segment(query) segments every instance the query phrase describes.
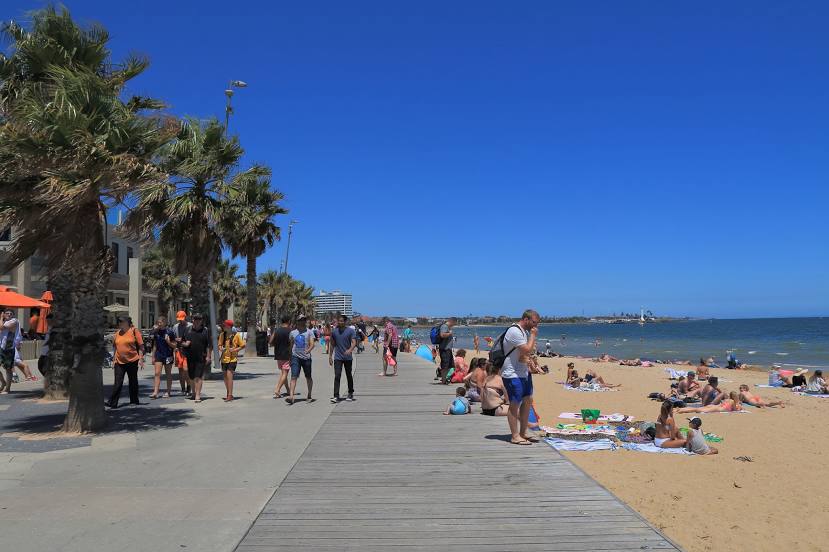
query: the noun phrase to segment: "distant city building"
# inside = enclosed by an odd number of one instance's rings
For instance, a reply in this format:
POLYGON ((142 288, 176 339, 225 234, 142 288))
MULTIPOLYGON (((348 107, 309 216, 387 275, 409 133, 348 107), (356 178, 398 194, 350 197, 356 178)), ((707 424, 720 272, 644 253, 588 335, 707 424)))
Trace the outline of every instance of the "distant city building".
POLYGON ((353 315, 352 298, 352 294, 348 293, 344 293, 338 290, 328 292, 324 291, 320 291, 319 295, 314 296, 315 305, 315 314, 320 315, 328 313, 340 313, 350 317, 353 315))

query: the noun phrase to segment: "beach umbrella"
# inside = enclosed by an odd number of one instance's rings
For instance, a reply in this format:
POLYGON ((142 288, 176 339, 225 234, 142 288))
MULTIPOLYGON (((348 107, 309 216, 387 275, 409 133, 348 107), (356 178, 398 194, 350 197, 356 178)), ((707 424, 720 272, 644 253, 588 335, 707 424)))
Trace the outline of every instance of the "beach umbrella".
POLYGON ((9 290, 7 287, 3 286, 0 290, 0 306, 11 308, 32 308, 48 306, 48 304, 15 292, 9 290))
POLYGON ((41 296, 40 300, 48 304, 48 306, 40 308, 38 323, 35 332, 42 335, 46 334, 48 330, 46 318, 51 311, 51 304, 53 300, 53 296, 52 292, 47 290, 41 296))
POLYGON ((416 351, 416 355, 430 362, 433 362, 433 358, 432 353, 430 348, 425 345, 421 345, 416 351))

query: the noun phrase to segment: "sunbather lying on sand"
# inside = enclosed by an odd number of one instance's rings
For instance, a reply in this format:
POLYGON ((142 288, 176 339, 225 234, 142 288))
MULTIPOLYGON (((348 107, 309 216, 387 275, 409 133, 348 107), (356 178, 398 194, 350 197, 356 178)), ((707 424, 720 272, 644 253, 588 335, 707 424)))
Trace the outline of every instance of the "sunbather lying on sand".
POLYGON ((654 442, 655 446, 662 448, 679 448, 686 446, 686 439, 682 438, 676 425, 673 415, 673 404, 669 401, 664 401, 661 406, 660 414, 655 426, 655 435, 654 442))
POLYGON ((782 409, 784 406, 783 401, 767 401, 758 395, 751 393, 747 385, 744 384, 739 387, 740 392, 739 395, 740 400, 745 403, 759 408, 780 406, 782 409))
POLYGON ((731 392, 728 398, 724 400, 719 404, 711 404, 707 406, 697 407, 687 407, 679 409, 675 412, 680 413, 708 413, 741 411, 742 407, 738 393, 734 392, 731 392))
POLYGON ((642 365, 642 361, 638 358, 634 359, 628 359, 622 360, 620 361, 620 365, 629 366, 640 366, 642 365))
POLYGON ((599 357, 592 359, 596 362, 617 362, 620 360, 606 353, 599 357))
POLYGON ((598 385, 605 388, 613 388, 620 387, 622 384, 608 384, 594 371, 590 369, 587 370, 584 378, 580 378, 578 373, 571 363, 568 364, 567 381, 567 385, 576 388, 580 387, 582 382, 594 385, 598 385))

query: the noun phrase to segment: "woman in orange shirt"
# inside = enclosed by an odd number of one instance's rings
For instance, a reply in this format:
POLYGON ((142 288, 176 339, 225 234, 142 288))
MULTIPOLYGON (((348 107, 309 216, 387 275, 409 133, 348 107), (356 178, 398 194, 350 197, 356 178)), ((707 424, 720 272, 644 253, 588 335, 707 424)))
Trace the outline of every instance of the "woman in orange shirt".
POLYGON ((138 368, 144 366, 144 345, 141 333, 132 324, 131 317, 122 317, 117 320, 119 328, 114 337, 114 384, 113 391, 107 406, 113 409, 117 408, 122 388, 125 374, 129 377, 129 386, 130 404, 139 404, 138 368))

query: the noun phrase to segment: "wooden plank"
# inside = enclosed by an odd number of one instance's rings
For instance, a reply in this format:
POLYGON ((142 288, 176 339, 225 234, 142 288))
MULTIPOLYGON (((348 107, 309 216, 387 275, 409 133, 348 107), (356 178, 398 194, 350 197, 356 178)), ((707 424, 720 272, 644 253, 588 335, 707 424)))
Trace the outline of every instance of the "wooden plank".
POLYGON ((458 417, 441 415, 453 396, 454 386, 433 385, 434 366, 410 355, 401 355, 398 378, 375 377, 379 356, 366 354, 357 357, 355 389, 357 401, 339 403, 236 549, 241 552, 263 552, 273 550, 381 550, 477 552, 677 549, 618 499, 548 446, 516 447, 508 445, 506 419, 474 415, 458 417))

